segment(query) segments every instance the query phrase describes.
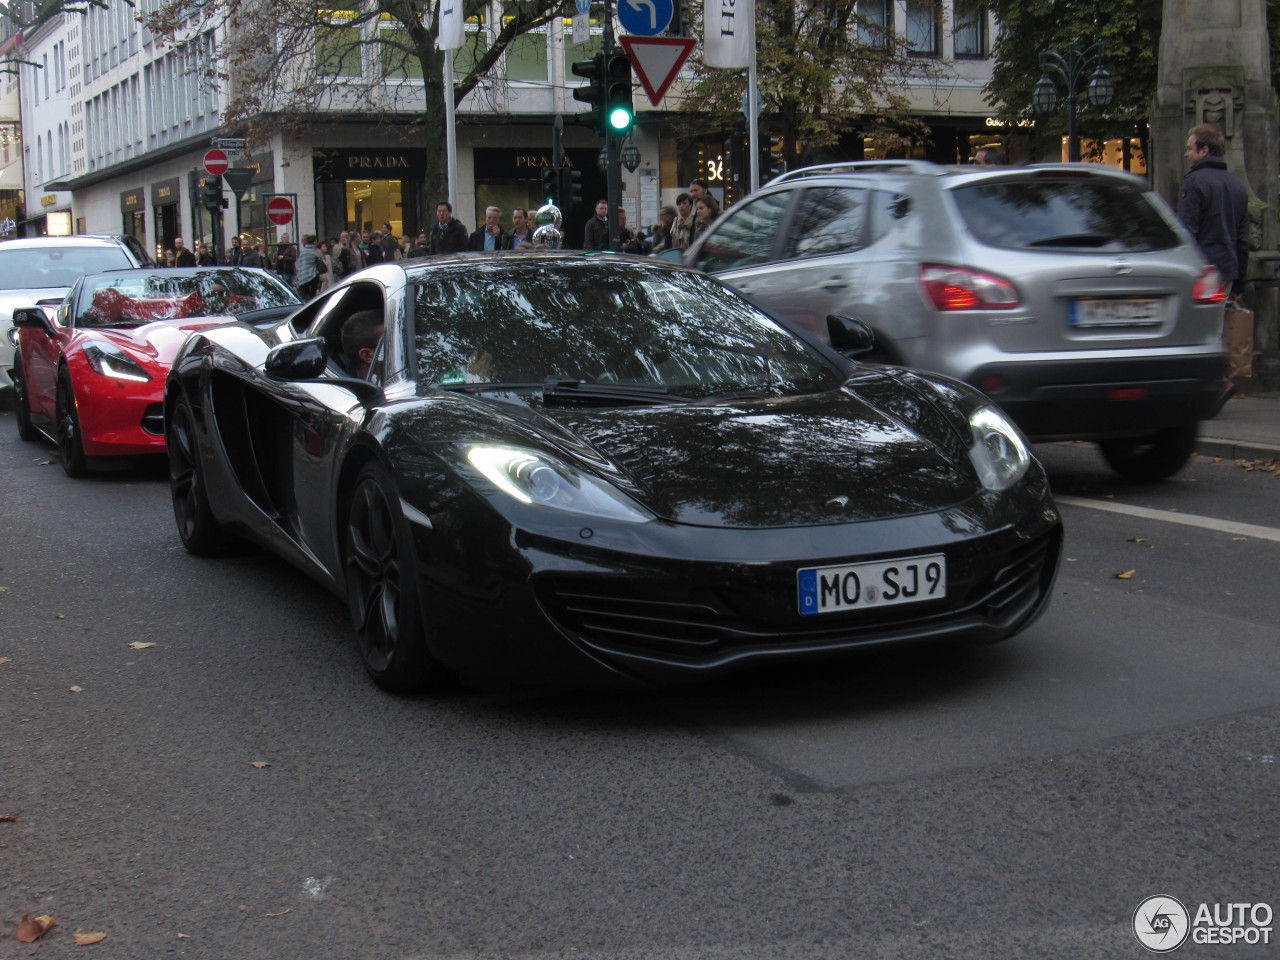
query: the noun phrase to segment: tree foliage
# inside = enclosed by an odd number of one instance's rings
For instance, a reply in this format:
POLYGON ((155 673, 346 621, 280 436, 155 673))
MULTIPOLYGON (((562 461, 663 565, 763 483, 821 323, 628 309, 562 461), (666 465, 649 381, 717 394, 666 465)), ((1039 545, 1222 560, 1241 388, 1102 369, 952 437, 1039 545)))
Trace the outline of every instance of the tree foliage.
MULTIPOLYGON (((936 63, 908 55, 903 45, 857 14, 856 4, 847 0, 820 0, 801 4, 791 0, 760 0, 756 4, 757 74, 762 110, 762 126, 781 134, 788 158, 809 163, 821 148, 833 145, 847 132, 858 125, 890 149, 900 149, 907 139, 927 135, 926 127, 911 118, 904 88, 908 79, 929 80, 937 73, 936 63)), ((745 124, 742 108, 747 79, 746 71, 708 68, 695 58, 693 65, 695 79, 686 91, 685 109, 688 113, 690 134, 740 128, 745 124)), ((702 36, 701 3, 693 8, 694 36, 702 36)))
MULTIPOLYGON (((1108 139, 1138 137, 1147 142, 1147 119, 1157 83, 1162 0, 1111 0, 1104 4, 1094 0, 987 0, 985 5, 994 12, 1000 25, 993 74, 985 90, 997 116, 1009 124, 1036 117, 1032 104, 1032 93, 1043 72, 1039 64, 1039 53, 1048 50, 1065 55, 1073 45, 1081 51, 1097 41, 1106 43, 1106 65, 1116 86, 1115 100, 1102 112, 1091 107, 1085 94, 1089 74, 1078 84, 1077 129, 1084 141, 1100 143, 1108 139)), ((1032 149, 1037 156, 1054 152, 1054 146, 1067 130, 1067 90, 1058 80, 1061 103, 1053 116, 1037 121, 1032 149)), ((977 6, 977 0, 961 0, 961 9, 977 6)))

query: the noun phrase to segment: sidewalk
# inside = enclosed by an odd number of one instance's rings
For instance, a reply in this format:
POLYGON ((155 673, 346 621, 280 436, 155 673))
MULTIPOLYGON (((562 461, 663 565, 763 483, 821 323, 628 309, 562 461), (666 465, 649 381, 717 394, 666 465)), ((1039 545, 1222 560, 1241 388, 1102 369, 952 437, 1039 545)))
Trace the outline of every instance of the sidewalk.
POLYGON ((1280 393, 1260 393, 1234 397, 1227 401, 1219 415, 1215 419, 1202 422, 1196 448, 1199 456, 1213 456, 1228 459, 1269 459, 1280 457, 1280 393))

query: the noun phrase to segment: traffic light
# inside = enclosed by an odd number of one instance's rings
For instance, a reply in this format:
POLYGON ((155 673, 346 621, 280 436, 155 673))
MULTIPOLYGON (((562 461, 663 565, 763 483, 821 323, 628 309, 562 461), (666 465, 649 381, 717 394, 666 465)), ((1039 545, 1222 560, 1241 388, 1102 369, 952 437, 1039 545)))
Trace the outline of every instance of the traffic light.
POLYGON ((782 137, 778 135, 770 135, 762 139, 760 158, 760 177, 762 184, 785 173, 787 169, 782 137))
POLYGON ((632 67, 630 58, 625 52, 615 52, 609 54, 605 59, 604 77, 605 89, 603 101, 605 124, 604 134, 623 134, 631 129, 634 119, 632 67))
POLYGON ((562 207, 570 209, 576 208, 582 202, 582 172, 569 166, 562 166, 559 171, 560 182, 559 187, 559 195, 562 207))
POLYGON ((573 91, 574 99, 588 104, 591 108, 586 112, 578 115, 578 121, 604 135, 603 116, 604 116, 605 58, 604 53, 598 53, 592 59, 571 63, 572 74, 588 79, 588 84, 573 91))
POLYGON ((542 196, 546 203, 559 205, 563 196, 561 188, 557 169, 551 166, 541 167, 541 186, 542 196))
POLYGON ((201 198, 203 206, 211 210, 222 208, 223 202, 223 196, 221 176, 207 175, 203 179, 201 190, 201 198))

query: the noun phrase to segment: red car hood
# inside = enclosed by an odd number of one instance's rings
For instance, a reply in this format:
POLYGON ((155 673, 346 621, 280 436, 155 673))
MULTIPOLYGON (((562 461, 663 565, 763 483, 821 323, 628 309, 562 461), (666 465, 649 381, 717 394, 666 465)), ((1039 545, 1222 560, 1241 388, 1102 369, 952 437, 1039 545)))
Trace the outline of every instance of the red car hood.
POLYGON ((139 359, 148 361, 166 369, 171 365, 178 350, 191 333, 232 321, 233 317, 202 317, 154 321, 135 328, 78 328, 80 341, 99 339, 117 344, 139 359))

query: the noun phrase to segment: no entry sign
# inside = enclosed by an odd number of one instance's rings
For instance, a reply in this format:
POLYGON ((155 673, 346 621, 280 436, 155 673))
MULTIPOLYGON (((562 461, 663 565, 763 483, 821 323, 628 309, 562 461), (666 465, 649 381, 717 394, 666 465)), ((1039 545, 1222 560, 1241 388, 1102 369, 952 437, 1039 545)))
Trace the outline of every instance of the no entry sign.
POLYGON ((204 155, 203 160, 204 167, 208 174, 215 176, 220 176, 228 170, 229 166, 229 160, 225 151, 216 148, 208 150, 204 155))
POLYGON ((294 207, 292 202, 288 197, 278 196, 271 199, 266 205, 266 217, 274 224, 282 226, 291 222, 294 216, 294 207))

